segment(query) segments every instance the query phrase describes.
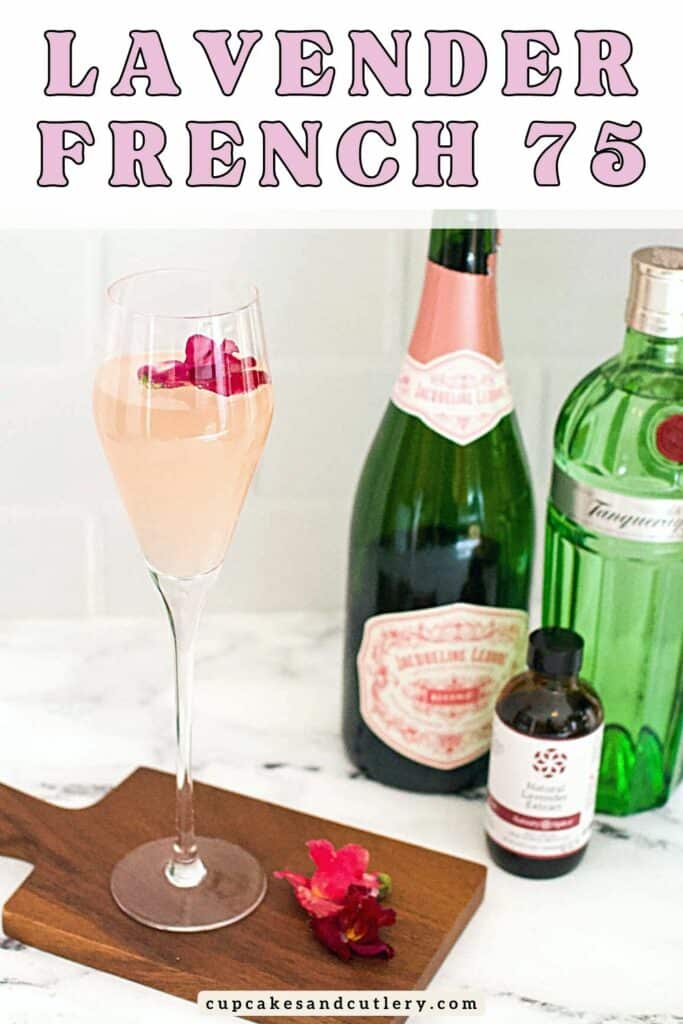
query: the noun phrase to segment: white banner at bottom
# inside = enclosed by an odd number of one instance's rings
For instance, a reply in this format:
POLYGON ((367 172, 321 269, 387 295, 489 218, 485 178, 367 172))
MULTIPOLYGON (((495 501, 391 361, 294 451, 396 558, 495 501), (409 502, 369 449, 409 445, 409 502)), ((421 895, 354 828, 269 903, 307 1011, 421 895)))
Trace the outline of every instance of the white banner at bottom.
POLYGON ((388 991, 351 990, 342 992, 331 990, 310 991, 306 990, 248 991, 201 991, 197 999, 199 1007, 206 1013, 229 1013, 237 1016, 246 1015, 250 1018, 267 1017, 360 1017, 375 1016, 379 1018, 416 1017, 482 1016, 484 1012, 484 1001, 482 996, 469 990, 441 992, 411 991, 402 990, 388 991))

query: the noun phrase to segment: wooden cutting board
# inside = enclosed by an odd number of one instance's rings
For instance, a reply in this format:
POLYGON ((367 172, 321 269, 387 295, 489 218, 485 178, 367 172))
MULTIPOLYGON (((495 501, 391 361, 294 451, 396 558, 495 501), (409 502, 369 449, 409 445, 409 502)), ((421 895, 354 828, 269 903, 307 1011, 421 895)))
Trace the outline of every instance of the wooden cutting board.
MULTIPOLYGON (((230 927, 200 934, 161 933, 132 921, 117 908, 109 892, 109 877, 116 860, 139 844, 168 834, 174 818, 174 777, 141 767, 95 805, 79 810, 62 809, 0 785, 0 854, 31 862, 35 869, 4 906, 3 923, 6 934, 32 946, 193 1001, 200 990, 340 989, 422 989, 427 985, 484 897, 486 869, 480 865, 202 784, 195 785, 197 816, 201 833, 233 840, 247 848, 261 861, 270 879, 265 901, 251 916, 230 927), (397 951, 393 961, 355 959, 344 964, 315 941, 287 883, 272 879, 272 870, 284 868, 310 874, 304 842, 310 838, 328 838, 337 846, 353 841, 369 847, 373 866, 390 873, 395 884, 391 901, 399 920, 385 933, 397 951)), ((302 1018, 279 1018, 278 1023, 301 1024, 302 1018)), ((379 1018, 354 1018, 360 1024, 369 1024, 379 1018)))

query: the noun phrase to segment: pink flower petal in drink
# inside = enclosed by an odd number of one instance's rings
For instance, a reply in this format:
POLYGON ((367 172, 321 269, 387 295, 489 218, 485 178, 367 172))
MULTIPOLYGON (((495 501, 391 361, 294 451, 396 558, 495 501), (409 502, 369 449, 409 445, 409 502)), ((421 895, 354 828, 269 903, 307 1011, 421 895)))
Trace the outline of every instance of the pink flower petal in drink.
POLYGON ((188 371, 191 382, 198 386, 209 383, 216 378, 217 366, 211 361, 207 361, 202 363, 192 364, 188 365, 188 371))
POLYGON ((251 356, 240 358, 237 344, 232 339, 224 339, 219 346, 207 335, 195 334, 188 337, 185 348, 185 360, 162 363, 156 366, 146 365, 138 369, 138 377, 146 386, 163 387, 176 387, 187 384, 225 396, 242 394, 255 389, 269 381, 268 375, 258 368, 257 360, 251 356))
POLYGON ((178 361, 168 361, 155 365, 147 364, 138 369, 138 379, 144 384, 151 387, 175 388, 190 383, 190 377, 186 363, 178 361))
POLYGON ((254 389, 265 384, 269 383, 270 379, 269 375, 265 371, 259 370, 250 371, 249 377, 250 385, 250 389, 254 389))
POLYGON ((240 369, 242 364, 240 357, 230 353, 228 353, 223 356, 223 364, 230 372, 240 369))
POLYGON ((215 343, 210 337, 200 334, 196 334, 188 337, 185 349, 186 363, 192 366, 196 366, 207 363, 214 363, 215 359, 215 343))

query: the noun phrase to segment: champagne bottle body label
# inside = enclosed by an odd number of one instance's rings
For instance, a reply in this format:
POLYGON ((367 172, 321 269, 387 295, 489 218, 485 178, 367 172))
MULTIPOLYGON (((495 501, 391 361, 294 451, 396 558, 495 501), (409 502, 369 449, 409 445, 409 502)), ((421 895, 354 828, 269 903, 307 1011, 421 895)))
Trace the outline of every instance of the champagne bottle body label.
POLYGON ((546 739, 523 735, 506 725, 496 713, 493 722, 485 827, 488 835, 503 848, 520 856, 536 859, 551 859, 569 856, 584 847, 589 840, 594 811, 603 729, 602 725, 586 736, 567 739, 546 739))
POLYGON ((457 603, 424 610, 374 616, 365 622, 362 644, 357 658, 361 716, 366 724, 387 746, 418 763, 447 772, 484 755, 489 746, 493 705, 504 682, 523 668, 528 616, 522 611, 457 603))

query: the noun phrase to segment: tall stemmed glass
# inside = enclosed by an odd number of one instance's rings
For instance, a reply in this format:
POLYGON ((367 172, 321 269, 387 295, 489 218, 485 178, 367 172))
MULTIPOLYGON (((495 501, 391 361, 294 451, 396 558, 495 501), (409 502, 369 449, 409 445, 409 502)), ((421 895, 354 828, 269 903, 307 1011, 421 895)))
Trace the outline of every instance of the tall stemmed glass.
POLYGON ((272 415, 272 391, 257 293, 253 287, 240 288, 204 270, 169 269, 137 274, 117 281, 107 291, 107 355, 97 374, 94 389, 94 412, 100 439, 154 582, 166 607, 174 640, 177 747, 176 836, 146 843, 125 856, 114 868, 110 889, 120 909, 147 926, 174 931, 200 931, 227 925, 249 914, 262 900, 267 886, 263 869, 248 852, 221 839, 195 837, 191 764, 191 707, 195 635, 208 590, 218 574, 247 491, 267 437, 272 415))

